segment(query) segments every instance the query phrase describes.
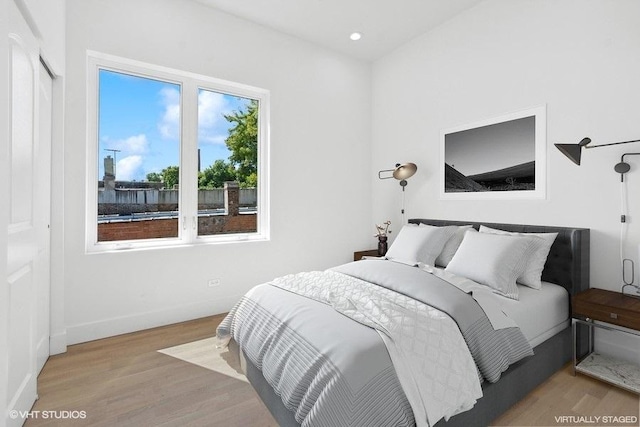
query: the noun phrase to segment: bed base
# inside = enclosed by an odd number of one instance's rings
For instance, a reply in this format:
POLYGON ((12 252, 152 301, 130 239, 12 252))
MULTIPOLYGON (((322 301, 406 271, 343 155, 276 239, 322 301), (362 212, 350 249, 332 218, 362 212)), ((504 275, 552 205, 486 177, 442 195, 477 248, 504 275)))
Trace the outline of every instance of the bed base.
POLYGON ((259 369, 248 360, 246 360, 245 375, 261 399, 267 407, 277 422, 280 427, 300 427, 300 424, 295 420, 294 413, 286 408, 280 396, 277 395, 272 387, 268 383, 259 369))

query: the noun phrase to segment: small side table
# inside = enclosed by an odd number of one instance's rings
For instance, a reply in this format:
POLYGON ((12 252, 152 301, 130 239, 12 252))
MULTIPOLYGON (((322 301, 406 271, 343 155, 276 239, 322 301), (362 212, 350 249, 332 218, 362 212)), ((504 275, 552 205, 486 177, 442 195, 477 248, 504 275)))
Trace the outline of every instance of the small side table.
POLYGON ((362 259, 365 256, 372 256, 377 257, 378 255, 378 250, 376 249, 371 249, 367 250, 359 251, 354 252, 354 261, 358 261, 362 259))
POLYGON ((635 393, 640 394, 640 366, 595 353, 593 336, 595 327, 597 328, 640 337, 640 300, 617 292, 593 288, 572 296, 573 360, 574 376, 576 372, 591 376, 598 379, 635 393), (586 325, 589 329, 589 348, 586 356, 578 360, 576 348, 576 337, 578 325, 586 325))

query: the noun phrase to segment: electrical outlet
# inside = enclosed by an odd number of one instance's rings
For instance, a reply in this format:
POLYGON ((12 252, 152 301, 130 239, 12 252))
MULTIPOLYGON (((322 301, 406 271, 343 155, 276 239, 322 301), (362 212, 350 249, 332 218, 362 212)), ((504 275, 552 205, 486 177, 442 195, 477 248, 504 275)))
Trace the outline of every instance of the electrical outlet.
POLYGON ((221 285, 221 279, 217 278, 213 279, 210 279, 208 282, 208 287, 216 287, 221 285))

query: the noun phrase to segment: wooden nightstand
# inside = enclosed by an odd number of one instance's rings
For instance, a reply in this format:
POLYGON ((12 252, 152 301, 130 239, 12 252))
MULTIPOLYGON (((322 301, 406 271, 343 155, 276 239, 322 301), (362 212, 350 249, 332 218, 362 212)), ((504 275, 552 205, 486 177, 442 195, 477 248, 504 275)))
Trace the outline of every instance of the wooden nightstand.
POLYGON ((354 252, 354 261, 357 261, 362 259, 362 257, 367 256, 373 256, 377 257, 378 253, 377 249, 372 249, 368 250, 358 251, 354 252))
POLYGON ((640 394, 640 366, 595 353, 593 340, 594 328, 600 328, 605 330, 634 335, 640 337, 640 299, 635 298, 616 292, 599 289, 590 289, 572 296, 572 314, 574 355, 573 360, 574 371, 588 375, 636 393, 640 394), (576 334, 578 325, 586 325, 589 329, 589 353, 579 361, 576 352, 576 334))

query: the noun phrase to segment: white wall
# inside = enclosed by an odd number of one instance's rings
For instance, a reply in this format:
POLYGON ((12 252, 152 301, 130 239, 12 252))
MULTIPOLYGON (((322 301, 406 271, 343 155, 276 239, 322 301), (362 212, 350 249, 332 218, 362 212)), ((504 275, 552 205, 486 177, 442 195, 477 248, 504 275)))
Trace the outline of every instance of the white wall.
POLYGON ((48 67, 57 75, 64 75, 65 53, 65 34, 64 30, 65 16, 65 0, 17 0, 18 5, 21 6, 23 13, 26 17, 40 43, 41 55, 44 59, 48 67))
MULTIPOLYGON (((636 23, 640 12, 640 2, 633 0, 540 0, 536 1, 487 0, 376 62, 373 68, 373 143, 372 172, 385 168, 397 161, 418 163, 418 173, 409 182, 407 197, 408 217, 420 217, 584 227, 591 228, 591 286, 619 291, 622 279, 619 264, 620 177, 612 170, 623 152, 640 152, 640 144, 589 150, 584 153, 582 165, 578 168, 553 147, 553 143, 578 141, 588 135, 595 144, 640 138, 638 119, 640 115, 640 26, 636 23), (547 105, 547 200, 479 201, 439 201, 439 130, 489 118, 543 104, 547 105)), ((628 158, 633 170, 627 175, 630 205, 629 237, 626 252, 640 266, 637 249, 640 239, 640 156, 628 158)), ((372 213, 374 222, 385 218, 398 219, 399 193, 385 182, 372 179, 372 213)))
MULTIPOLYGON (((9 347, 8 343, 9 335, 9 288, 7 280, 7 229, 9 222, 9 210, 4 207, 0 211, 0 275, 2 282, 0 290, 0 427, 4 427, 7 423, 8 391, 8 380, 9 374, 8 359, 9 347)), ((6 20, 8 13, 8 3, 12 0, 0 0, 0 61, 0 182, 8 182, 9 176, 9 143, 10 139, 8 118, 9 102, 8 84, 9 80, 8 72, 9 68, 8 60, 9 56, 8 35, 8 24, 6 20)), ((0 188, 0 198, 5 201, 10 199, 9 186, 3 184, 0 188)))
POLYGON ((226 311, 252 286, 290 272, 325 268, 351 260, 354 250, 371 247, 370 198, 370 66, 186 0, 69 0, 67 10, 67 64, 65 174, 65 310, 69 344, 226 311), (86 49, 93 50, 265 88, 271 91, 271 241, 86 255, 84 247, 85 172, 87 161, 86 146, 93 142, 86 139, 86 49), (208 289, 207 280, 221 277, 222 286, 208 289))

